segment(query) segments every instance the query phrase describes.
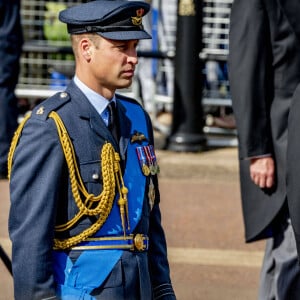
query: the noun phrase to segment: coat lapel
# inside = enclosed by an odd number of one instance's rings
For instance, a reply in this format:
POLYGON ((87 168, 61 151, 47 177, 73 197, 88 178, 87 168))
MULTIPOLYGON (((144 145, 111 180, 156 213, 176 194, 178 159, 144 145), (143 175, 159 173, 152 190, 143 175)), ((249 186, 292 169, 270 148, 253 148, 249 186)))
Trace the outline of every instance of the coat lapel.
POLYGON ((91 129, 95 134, 105 140, 109 141, 115 146, 117 146, 111 133, 104 122, 102 118, 95 109, 84 94, 82 92, 73 81, 71 81, 66 91, 71 95, 72 103, 73 101, 77 113, 79 118, 88 122, 91 129))
POLYGON ((125 160, 128 143, 130 138, 131 122, 126 115, 126 109, 117 95, 117 110, 119 122, 120 132, 120 138, 119 142, 116 141, 109 130, 101 117, 86 97, 73 81, 71 81, 66 91, 71 95, 72 102, 74 102, 78 116, 82 120, 86 120, 89 124, 92 131, 98 136, 105 140, 109 141, 120 154, 122 159, 125 160))
POLYGON ((130 137, 131 129, 132 125, 131 122, 126 115, 126 109, 117 96, 117 108, 119 121, 120 133, 120 138, 119 145, 120 153, 122 160, 125 160, 125 156, 127 149, 130 137))

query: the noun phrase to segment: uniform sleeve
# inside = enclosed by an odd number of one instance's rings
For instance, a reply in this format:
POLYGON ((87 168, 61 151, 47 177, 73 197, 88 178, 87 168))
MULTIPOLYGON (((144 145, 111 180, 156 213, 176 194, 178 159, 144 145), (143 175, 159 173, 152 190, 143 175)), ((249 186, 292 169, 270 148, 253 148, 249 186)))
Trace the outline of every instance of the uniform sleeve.
MULTIPOLYGON (((161 222, 161 213, 159 205, 160 201, 160 196, 157 176, 153 176, 153 181, 155 188, 155 204, 150 214, 149 227, 149 238, 150 242, 149 247, 149 265, 154 297, 154 299, 167 300, 172 300, 176 299, 173 289, 170 277, 170 272, 168 260, 167 255, 167 246, 164 231, 161 222)), ((153 136, 153 132, 151 122, 149 117, 148 119, 148 123, 150 134, 150 143, 154 144, 153 136)))
POLYGON ((158 202, 153 208, 150 217, 150 227, 149 238, 150 242, 149 249, 149 256, 150 274, 153 288, 154 298, 155 299, 172 300, 176 299, 171 282, 170 278, 170 274, 169 265, 167 257, 167 247, 164 232, 161 223, 161 215, 158 202))
POLYGON ((233 4, 231 12, 229 43, 229 56, 228 60, 229 66, 230 89, 232 97, 232 103, 237 125, 240 154, 240 158, 259 156, 273 152, 270 124, 270 105, 273 98, 273 90, 272 57, 270 37, 270 32, 267 14, 261 0, 236 0, 233 4))
POLYGON ((12 262, 13 270, 15 299, 19 300, 55 298, 55 287, 52 268, 52 247, 54 232, 54 228, 56 213, 56 204, 58 197, 58 192, 61 181, 60 175, 64 161, 62 152, 55 125, 51 120, 43 121, 32 117, 25 126, 17 147, 15 152, 10 182, 10 189, 11 205, 9 219, 9 232, 12 243, 12 262))

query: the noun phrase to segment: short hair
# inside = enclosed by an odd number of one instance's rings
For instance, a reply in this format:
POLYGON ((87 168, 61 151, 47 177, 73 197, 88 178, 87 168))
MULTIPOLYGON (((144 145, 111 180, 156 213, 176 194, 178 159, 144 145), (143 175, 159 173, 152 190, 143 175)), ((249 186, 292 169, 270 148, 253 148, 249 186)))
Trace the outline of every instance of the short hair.
POLYGON ((96 48, 97 50, 99 47, 99 46, 101 38, 97 33, 86 33, 82 34, 75 34, 71 35, 71 42, 72 48, 75 58, 78 57, 78 43, 79 43, 81 39, 86 38, 90 40, 96 48))

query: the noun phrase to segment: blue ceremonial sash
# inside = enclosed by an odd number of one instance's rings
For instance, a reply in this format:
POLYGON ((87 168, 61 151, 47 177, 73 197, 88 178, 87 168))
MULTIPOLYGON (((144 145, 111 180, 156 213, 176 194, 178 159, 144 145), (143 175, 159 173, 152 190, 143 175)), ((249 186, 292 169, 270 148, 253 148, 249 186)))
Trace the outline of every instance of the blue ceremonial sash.
MULTIPOLYGON (((107 277, 120 258, 124 250, 87 250, 82 252, 74 264, 64 251, 53 251, 54 263, 53 261, 55 281, 59 284, 59 294, 62 300, 64 295, 66 300, 69 292, 69 286, 73 291, 73 288, 82 289, 87 293, 100 286, 107 277)), ((146 176, 142 173, 139 160, 137 159, 136 147, 147 144, 149 140, 147 124, 144 112, 140 106, 129 102, 120 100, 126 109, 126 116, 132 121, 131 136, 136 132, 140 132, 144 134, 147 140, 140 143, 129 143, 127 150, 127 159, 125 171, 123 178, 125 185, 128 190, 128 207, 129 213, 130 229, 126 234, 128 235, 134 231, 141 218, 146 186, 146 176)), ((124 235, 121 223, 120 211, 117 202, 119 195, 117 194, 110 214, 108 218, 101 228, 93 237, 110 236, 120 236, 124 235)))

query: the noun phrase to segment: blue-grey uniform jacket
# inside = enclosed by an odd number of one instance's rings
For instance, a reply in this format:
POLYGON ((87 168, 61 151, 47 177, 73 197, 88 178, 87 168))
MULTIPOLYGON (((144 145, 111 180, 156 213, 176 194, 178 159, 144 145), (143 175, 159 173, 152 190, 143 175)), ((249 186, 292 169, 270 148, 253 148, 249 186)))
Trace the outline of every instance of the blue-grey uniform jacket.
MULTIPOLYGON (((66 161, 54 122, 49 116, 50 111, 56 111, 64 123, 74 147, 77 162, 83 182, 89 193, 97 195, 102 191, 102 178, 100 156, 102 146, 107 142, 111 143, 116 151, 120 153, 123 174, 134 167, 132 162, 140 162, 137 153, 132 152, 128 158, 128 152, 137 121, 128 118, 132 106, 145 121, 144 127, 148 132, 143 132, 149 145, 153 144, 152 126, 149 117, 136 101, 117 95, 117 105, 120 128, 120 139, 117 143, 99 115, 76 85, 72 81, 64 93, 59 93, 40 104, 33 111, 23 130, 13 157, 13 163, 10 180, 11 207, 9 218, 9 231, 13 249, 12 255, 15 299, 108 299, 175 299, 170 279, 165 237, 161 224, 159 204, 160 200, 157 179, 157 175, 146 176, 139 170, 144 179, 142 204, 140 208, 140 216, 132 234, 139 233, 149 236, 149 249, 145 251, 122 250, 115 262, 111 263, 110 256, 100 253, 109 253, 110 250, 77 251, 71 250, 53 251, 53 239, 73 237, 95 223, 95 217, 84 217, 74 227, 59 235, 54 231, 55 225, 64 223, 73 218, 78 211, 72 193, 66 161), (155 201, 152 208, 148 193, 151 179, 155 188, 155 201)), ((112 249, 112 258, 117 257, 112 249)), ((141 187, 133 185, 133 190, 141 187)))

